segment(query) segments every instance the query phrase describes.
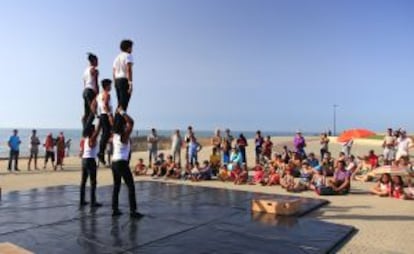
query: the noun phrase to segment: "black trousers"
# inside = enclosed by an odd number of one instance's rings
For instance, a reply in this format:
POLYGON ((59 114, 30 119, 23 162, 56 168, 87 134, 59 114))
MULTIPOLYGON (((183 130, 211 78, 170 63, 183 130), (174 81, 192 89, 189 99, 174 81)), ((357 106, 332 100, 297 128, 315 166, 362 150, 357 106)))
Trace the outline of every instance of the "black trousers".
POLYGON ((118 103, 118 106, 121 106, 126 112, 128 106, 131 94, 128 92, 129 88, 128 80, 125 78, 119 78, 115 80, 115 86, 118 103))
POLYGON ((104 158, 106 147, 108 142, 110 138, 111 130, 111 126, 109 120, 109 118, 107 114, 101 114, 99 118, 101 129, 102 127, 102 130, 99 147, 99 156, 100 158, 104 158))
POLYGON ((93 122, 94 118, 94 115, 92 111, 91 110, 90 106, 93 100, 95 99, 96 95, 95 91, 94 90, 89 88, 85 88, 83 93, 84 105, 84 115, 82 119, 83 128, 84 128, 93 122))
POLYGON ((15 170, 18 169, 18 164, 19 152, 20 151, 16 150, 11 149, 10 151, 8 165, 8 170, 11 170, 12 166, 12 162, 14 159, 14 168, 15 170))
POLYGON ((91 189, 90 190, 90 200, 92 204, 96 203, 96 193, 97 179, 96 181, 97 175, 97 167, 96 160, 93 158, 86 158, 82 159, 82 175, 80 189, 80 202, 83 203, 85 202, 85 191, 86 183, 89 176, 91 189))
POLYGON ((128 193, 130 209, 131 212, 135 212, 137 208, 134 182, 132 174, 129 166, 129 162, 125 160, 118 161, 112 161, 112 170, 114 182, 112 202, 112 207, 113 211, 118 210, 119 202, 118 197, 119 199, 119 194, 121 186, 121 179, 123 179, 126 184, 128 188, 128 193))

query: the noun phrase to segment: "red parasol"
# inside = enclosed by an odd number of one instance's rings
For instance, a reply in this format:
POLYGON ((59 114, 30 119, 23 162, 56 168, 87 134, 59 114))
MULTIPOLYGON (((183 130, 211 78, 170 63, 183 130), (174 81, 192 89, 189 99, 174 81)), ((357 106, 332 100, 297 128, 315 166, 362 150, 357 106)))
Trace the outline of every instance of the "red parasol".
POLYGON ((365 129, 349 129, 351 130, 347 130, 342 133, 341 134, 337 139, 338 142, 346 142, 352 139, 358 138, 362 138, 369 137, 375 135, 375 133, 369 130, 365 129))

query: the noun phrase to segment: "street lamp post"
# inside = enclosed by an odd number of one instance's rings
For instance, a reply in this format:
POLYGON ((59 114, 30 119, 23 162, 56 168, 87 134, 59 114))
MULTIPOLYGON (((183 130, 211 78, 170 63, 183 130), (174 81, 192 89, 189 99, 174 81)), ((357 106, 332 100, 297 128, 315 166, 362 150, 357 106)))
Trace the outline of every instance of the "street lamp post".
POLYGON ((339 106, 335 104, 333 106, 333 135, 336 136, 336 108, 339 106))

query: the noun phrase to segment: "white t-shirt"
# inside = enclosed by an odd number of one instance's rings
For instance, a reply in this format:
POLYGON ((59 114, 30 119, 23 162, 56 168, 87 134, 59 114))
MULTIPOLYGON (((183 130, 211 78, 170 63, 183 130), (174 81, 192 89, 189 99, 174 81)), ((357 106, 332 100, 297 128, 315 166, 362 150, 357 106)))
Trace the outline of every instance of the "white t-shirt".
POLYGON ((105 105, 103 95, 104 95, 102 91, 97 97, 97 106, 98 114, 107 114, 111 113, 112 109, 112 107, 111 98, 109 97, 108 105, 109 109, 109 112, 106 112, 105 109, 105 105))
POLYGON ((121 52, 115 59, 113 63, 114 73, 115 78, 127 78, 127 66, 129 63, 133 64, 133 58, 131 54, 125 52, 121 52))
POLYGON ((83 152, 82 158, 86 158, 84 159, 90 158, 94 158, 94 160, 97 156, 98 150, 98 145, 94 144, 96 145, 94 147, 90 147, 89 144, 89 137, 84 139, 83 152))
POLYGON ((95 78, 91 73, 92 66, 88 66, 85 70, 83 75, 84 87, 86 88, 93 89, 96 93, 98 84, 96 82, 97 80, 95 78))
POLYGON ((123 143, 122 144, 121 137, 119 134, 114 134, 113 137, 113 152, 112 161, 122 161, 120 160, 128 161, 130 152, 130 143, 128 140, 127 144, 123 143))
POLYGON ((408 155, 409 147, 412 146, 413 142, 410 137, 405 137, 404 139, 400 137, 397 140, 397 152, 400 154, 404 155, 408 155))

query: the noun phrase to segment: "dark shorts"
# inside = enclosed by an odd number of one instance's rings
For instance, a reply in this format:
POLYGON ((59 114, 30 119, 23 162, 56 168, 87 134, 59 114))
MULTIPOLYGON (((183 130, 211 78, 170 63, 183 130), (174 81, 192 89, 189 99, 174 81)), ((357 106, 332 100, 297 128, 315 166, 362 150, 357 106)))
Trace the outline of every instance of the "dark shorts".
POLYGON ((49 158, 50 158, 53 163, 55 160, 55 153, 52 151, 46 151, 45 158, 45 162, 47 162, 49 158))

